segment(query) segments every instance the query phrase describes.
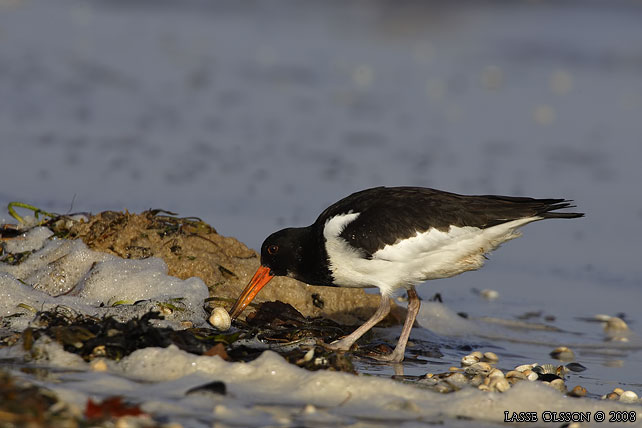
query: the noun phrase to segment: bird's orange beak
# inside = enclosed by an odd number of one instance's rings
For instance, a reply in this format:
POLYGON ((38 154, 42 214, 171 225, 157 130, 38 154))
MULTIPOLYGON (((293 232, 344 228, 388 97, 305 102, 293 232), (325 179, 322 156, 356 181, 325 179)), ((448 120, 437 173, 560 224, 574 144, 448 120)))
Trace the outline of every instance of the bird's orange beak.
POLYGON ((242 312, 245 308, 255 297, 264 286, 275 276, 270 273, 270 268, 264 266, 260 266, 237 300, 232 309, 230 315, 232 320, 236 319, 242 312))

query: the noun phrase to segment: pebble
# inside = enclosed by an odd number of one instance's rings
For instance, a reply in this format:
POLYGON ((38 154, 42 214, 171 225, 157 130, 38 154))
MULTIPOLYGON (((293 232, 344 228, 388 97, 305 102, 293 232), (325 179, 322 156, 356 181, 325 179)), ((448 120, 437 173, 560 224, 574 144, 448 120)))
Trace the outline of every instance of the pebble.
POLYGON ((549 354, 554 358, 563 361, 572 361, 575 357, 574 352, 569 348, 565 346, 561 346, 556 348, 549 354))
POLYGON ((214 327, 221 331, 229 330, 231 326, 231 319, 228 312, 224 308, 220 307, 216 307, 212 312, 209 319, 209 323, 214 327))
POLYGON ((539 376, 536 372, 530 371, 531 372, 527 374, 527 379, 530 381, 536 381, 539 377, 539 376))
POLYGON ((619 400, 620 398, 620 397, 617 393, 613 392, 610 393, 604 396, 602 396, 602 399, 613 400, 619 400))
POLYGON ((619 395, 620 397, 624 391, 622 388, 617 387, 613 389, 613 392, 619 395))
POLYGON ((620 401, 628 403, 637 402, 638 400, 638 395, 633 391, 628 390, 621 393, 619 399, 620 401))
POLYGON ((583 387, 579 385, 576 385, 568 394, 569 396, 576 397, 582 397, 586 396, 587 392, 586 388, 583 387))
POLYGON ((490 352, 485 352, 483 355, 483 359, 489 362, 497 362, 499 361, 499 357, 493 352, 492 352, 488 351, 490 352))

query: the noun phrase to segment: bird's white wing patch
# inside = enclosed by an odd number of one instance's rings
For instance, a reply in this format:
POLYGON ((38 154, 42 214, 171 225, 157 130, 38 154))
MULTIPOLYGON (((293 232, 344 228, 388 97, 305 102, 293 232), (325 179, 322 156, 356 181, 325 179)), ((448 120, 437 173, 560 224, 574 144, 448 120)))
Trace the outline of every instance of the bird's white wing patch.
POLYGON ((357 213, 349 212, 349 213, 338 215, 333 217, 326 221, 326 223, 324 227, 323 234, 326 240, 338 237, 348 224, 355 220, 361 213, 357 213))
POLYGON ((373 259, 386 260, 398 266, 400 270, 406 272, 408 280, 417 281, 449 277, 466 271, 480 268, 484 262, 484 255, 495 249, 504 242, 518 237, 522 234, 517 228, 529 223, 543 218, 535 216, 511 221, 484 229, 470 226, 460 227, 451 226, 448 231, 441 231, 434 228, 394 244, 386 246, 373 254, 373 259))
POLYGON ((473 227, 450 227, 448 231, 440 231, 434 228, 380 249, 371 258, 367 258, 339 235, 347 225, 358 217, 359 213, 349 213, 334 217, 327 222, 324 229, 325 244, 329 259, 329 267, 336 284, 346 287, 362 287, 377 286, 383 295, 391 295, 395 290, 420 283, 427 280, 453 276, 466 271, 480 268, 484 262, 484 255, 498 247, 502 243, 520 236, 519 227, 542 218, 535 216, 512 221, 484 229, 473 227))
POLYGON ((417 232, 416 235, 402 240, 392 245, 387 245, 373 254, 373 258, 391 261, 405 261, 419 257, 423 254, 438 250, 453 244, 470 239, 481 233, 483 229, 468 226, 464 227, 459 227, 451 226, 448 231, 442 231, 432 228, 422 233, 417 232))

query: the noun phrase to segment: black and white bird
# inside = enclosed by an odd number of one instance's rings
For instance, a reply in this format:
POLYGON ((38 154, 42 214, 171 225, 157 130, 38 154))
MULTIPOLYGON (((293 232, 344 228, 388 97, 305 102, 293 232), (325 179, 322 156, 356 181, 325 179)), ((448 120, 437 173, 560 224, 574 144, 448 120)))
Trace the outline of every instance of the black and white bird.
POLYGON ((403 360, 406 345, 420 305, 420 301, 414 286, 428 280, 451 277, 466 271, 479 269, 485 261, 485 254, 495 249, 502 243, 520 236, 519 228, 531 222, 549 218, 581 218, 583 213, 553 212, 571 206, 571 201, 563 199, 540 199, 491 195, 467 196, 421 187, 377 187, 352 194, 330 206, 309 227, 287 228, 274 233, 263 242, 261 249, 261 265, 230 311, 232 319, 236 318, 267 283, 275 276, 288 276, 312 285, 366 288, 379 287, 382 301, 372 317, 351 334, 326 346, 338 350, 348 350, 360 337, 384 318, 390 312, 390 298, 397 290, 406 289, 408 296, 408 313, 397 345, 391 354, 383 356, 381 360, 397 362, 403 360))

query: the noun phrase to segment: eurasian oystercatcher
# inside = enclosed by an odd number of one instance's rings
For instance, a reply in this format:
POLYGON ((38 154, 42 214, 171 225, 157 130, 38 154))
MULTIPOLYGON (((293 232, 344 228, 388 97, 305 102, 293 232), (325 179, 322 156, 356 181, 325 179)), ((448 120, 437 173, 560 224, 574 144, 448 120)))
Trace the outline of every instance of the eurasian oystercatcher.
POLYGON ((482 267, 486 254, 505 242, 521 235, 518 229, 531 222, 548 218, 581 218, 584 213, 561 213, 553 211, 574 206, 567 199, 540 199, 492 195, 466 196, 428 188, 412 187, 377 187, 352 194, 327 208, 311 226, 284 229, 270 235, 262 244, 260 266, 232 308, 230 317, 236 318, 268 282, 275 276, 289 276, 309 284, 346 287, 378 287, 382 296, 380 305, 372 317, 351 334, 326 346, 338 350, 348 350, 361 336, 384 318, 390 311, 390 297, 399 289, 406 289, 409 299, 407 316, 397 345, 391 354, 383 356, 381 360, 398 362, 403 360, 406 344, 420 306, 420 301, 414 286, 427 280, 449 277, 482 267))

